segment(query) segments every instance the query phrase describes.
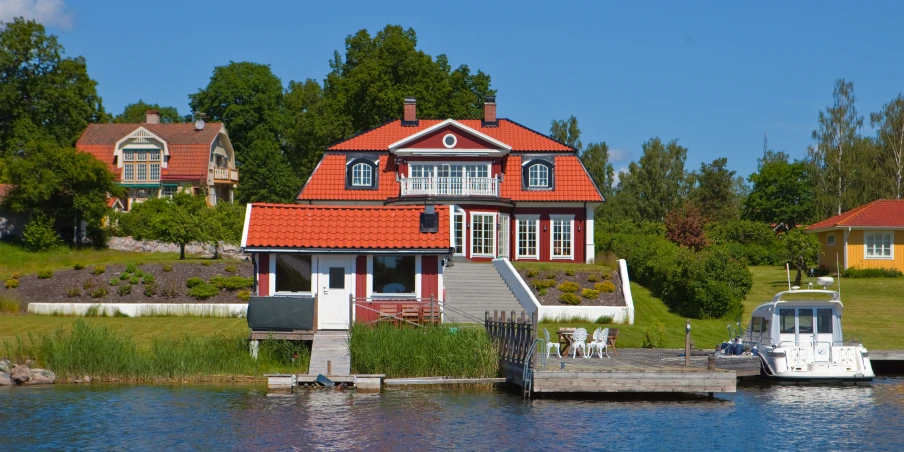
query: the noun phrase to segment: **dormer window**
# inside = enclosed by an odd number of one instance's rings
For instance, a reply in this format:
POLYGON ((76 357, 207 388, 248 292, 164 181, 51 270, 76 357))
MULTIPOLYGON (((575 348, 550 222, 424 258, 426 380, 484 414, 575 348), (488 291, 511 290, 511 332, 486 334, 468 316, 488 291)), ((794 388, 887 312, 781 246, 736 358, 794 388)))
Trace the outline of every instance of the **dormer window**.
POLYGON ((376 172, 377 166, 375 162, 364 159, 355 159, 347 165, 347 171, 346 186, 350 189, 371 189, 376 188, 376 172))
POLYGON ((553 188, 553 166, 551 162, 544 160, 534 160, 526 162, 523 166, 522 171, 523 188, 528 189, 549 189, 553 188))
POLYGON ((123 150, 123 180, 129 182, 138 182, 159 181, 161 176, 160 172, 161 150, 123 150))

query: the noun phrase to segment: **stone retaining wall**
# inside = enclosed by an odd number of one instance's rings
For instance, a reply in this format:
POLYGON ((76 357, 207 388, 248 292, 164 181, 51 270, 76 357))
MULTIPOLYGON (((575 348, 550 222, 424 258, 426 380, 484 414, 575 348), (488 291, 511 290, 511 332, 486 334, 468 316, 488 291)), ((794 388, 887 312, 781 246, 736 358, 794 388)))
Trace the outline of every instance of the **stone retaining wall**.
MULTIPOLYGON (((131 237, 112 237, 108 243, 108 248, 115 250, 141 252, 156 252, 179 253, 180 249, 178 244, 166 243, 150 240, 137 240, 131 237)), ((240 247, 236 245, 220 242, 219 248, 221 258, 243 260, 249 257, 247 254, 242 253, 240 247)), ((205 243, 193 243, 186 246, 186 253, 196 255, 203 257, 212 257, 214 254, 214 245, 205 243)))

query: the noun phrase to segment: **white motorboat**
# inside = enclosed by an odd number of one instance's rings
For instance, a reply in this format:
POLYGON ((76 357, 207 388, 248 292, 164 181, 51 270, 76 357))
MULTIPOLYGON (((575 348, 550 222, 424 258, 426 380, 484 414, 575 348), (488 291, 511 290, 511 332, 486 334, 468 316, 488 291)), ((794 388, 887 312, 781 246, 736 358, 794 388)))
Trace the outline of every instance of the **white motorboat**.
POLYGON ((763 362, 763 374, 767 377, 786 383, 870 383, 874 377, 868 352, 858 338, 843 339, 841 320, 843 307, 839 292, 828 290, 793 290, 779 293, 772 300, 757 307, 753 312, 751 320, 742 338, 736 341, 749 345, 752 353, 761 357, 763 362))

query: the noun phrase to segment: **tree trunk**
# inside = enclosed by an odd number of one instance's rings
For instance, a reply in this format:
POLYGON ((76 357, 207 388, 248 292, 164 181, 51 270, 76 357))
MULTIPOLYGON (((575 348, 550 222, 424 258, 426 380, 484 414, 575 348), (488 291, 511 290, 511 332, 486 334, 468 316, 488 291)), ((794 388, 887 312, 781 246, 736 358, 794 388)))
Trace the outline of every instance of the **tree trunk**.
POLYGON ((800 267, 797 267, 797 270, 795 280, 793 285, 799 287, 801 284, 802 276, 802 272, 800 267))
POLYGON ((184 260, 185 258, 185 244, 180 244, 180 260, 184 260))

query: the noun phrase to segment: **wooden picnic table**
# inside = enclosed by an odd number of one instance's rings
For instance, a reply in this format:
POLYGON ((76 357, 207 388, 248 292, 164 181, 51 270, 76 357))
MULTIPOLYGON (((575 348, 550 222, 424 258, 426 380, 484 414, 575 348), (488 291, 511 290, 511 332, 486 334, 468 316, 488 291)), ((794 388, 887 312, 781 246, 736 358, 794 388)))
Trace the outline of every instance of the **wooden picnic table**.
MULTIPOLYGON (((573 339, 573 335, 576 328, 571 327, 571 328, 565 327, 567 328, 560 328, 556 331, 559 339, 559 343, 564 344, 561 353, 563 356, 567 356, 572 345, 573 339)), ((582 349, 582 355, 586 353, 584 349, 582 349)))

